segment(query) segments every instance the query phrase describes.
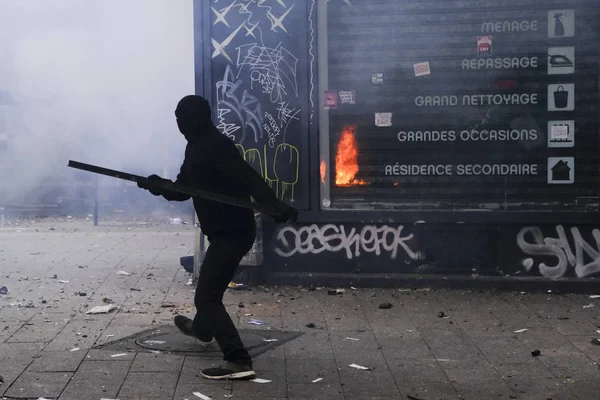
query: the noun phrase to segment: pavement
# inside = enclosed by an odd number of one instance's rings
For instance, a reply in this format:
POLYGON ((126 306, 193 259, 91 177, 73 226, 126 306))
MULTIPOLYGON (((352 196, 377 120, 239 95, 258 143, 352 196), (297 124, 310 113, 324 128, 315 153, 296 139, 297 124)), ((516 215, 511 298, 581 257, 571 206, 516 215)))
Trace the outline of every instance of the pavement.
POLYGON ((258 377, 269 382, 210 382, 199 376, 200 369, 220 364, 222 360, 199 353, 144 349, 130 341, 121 352, 110 347, 114 342, 145 331, 170 326, 175 313, 193 316, 193 287, 186 285, 191 277, 179 265, 179 257, 193 253, 194 228, 189 225, 172 225, 158 221, 101 221, 97 228, 84 219, 59 218, 13 221, 0 228, 0 284, 10 291, 0 297, 0 395, 4 399, 147 399, 320 399, 485 400, 489 399, 592 400, 600 399, 600 299, 587 295, 478 291, 348 288, 338 294, 326 288, 254 287, 246 291, 228 291, 224 301, 237 326, 245 331, 244 337, 264 338, 281 331, 303 333, 284 343, 271 342, 271 347, 254 358, 258 377), (120 307, 106 314, 86 314, 92 307, 113 304, 120 307), (251 319, 261 320, 263 325, 249 325, 251 319), (384 303, 390 303, 392 308, 379 308, 384 303))

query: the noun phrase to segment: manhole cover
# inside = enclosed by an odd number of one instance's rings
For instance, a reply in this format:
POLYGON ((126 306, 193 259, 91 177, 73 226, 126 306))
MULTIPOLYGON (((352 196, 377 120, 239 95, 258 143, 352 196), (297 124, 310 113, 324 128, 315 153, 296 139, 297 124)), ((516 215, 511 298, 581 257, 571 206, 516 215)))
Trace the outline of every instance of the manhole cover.
MULTIPOLYGON (((175 326, 163 326, 143 331, 130 336, 93 347, 96 349, 118 351, 157 352, 214 358, 222 358, 222 354, 216 343, 206 347, 201 346, 192 338, 182 334, 175 326)), ((241 340, 253 358, 284 343, 301 336, 304 332, 291 332, 275 330, 255 330, 239 329, 241 340)))

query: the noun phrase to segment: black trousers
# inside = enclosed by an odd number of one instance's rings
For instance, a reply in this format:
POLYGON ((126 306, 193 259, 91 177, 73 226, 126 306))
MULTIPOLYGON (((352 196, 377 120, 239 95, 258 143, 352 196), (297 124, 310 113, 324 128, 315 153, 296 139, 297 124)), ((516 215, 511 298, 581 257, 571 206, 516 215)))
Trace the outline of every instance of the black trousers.
POLYGON ((241 340, 237 330, 222 302, 224 293, 234 276, 239 263, 252 247, 255 237, 254 233, 241 237, 232 237, 221 235, 211 238, 200 272, 199 279, 195 294, 196 315, 193 320, 193 330, 199 337, 208 339, 214 337, 223 353, 225 360, 252 365, 252 360, 241 340))

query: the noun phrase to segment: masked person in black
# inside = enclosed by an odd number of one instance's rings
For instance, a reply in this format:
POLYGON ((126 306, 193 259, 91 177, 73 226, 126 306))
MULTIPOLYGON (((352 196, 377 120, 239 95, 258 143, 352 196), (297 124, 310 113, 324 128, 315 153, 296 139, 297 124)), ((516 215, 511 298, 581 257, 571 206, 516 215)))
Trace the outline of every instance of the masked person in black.
MULTIPOLYGON (((193 320, 181 315, 175 317, 175 325, 185 334, 196 338, 200 344, 207 346, 216 340, 223 353, 226 363, 221 367, 202 370, 202 376, 208 379, 248 379, 255 376, 251 358, 244 346, 234 325, 222 302, 224 293, 234 276, 239 263, 252 247, 256 234, 254 214, 252 210, 194 197, 193 202, 202 232, 206 235, 210 243, 201 267, 195 298, 196 315, 193 320)), ((178 104, 175 113, 179 129, 188 142, 185 152, 185 158, 175 183, 208 191, 248 200, 252 197, 256 202, 273 207, 278 214, 271 216, 279 223, 297 220, 298 211, 279 199, 263 179, 241 156, 233 141, 219 132, 212 122, 210 105, 202 96, 185 96, 178 104)), ((138 186, 170 201, 187 201, 191 196, 152 187, 152 181, 164 179, 152 174, 146 182, 139 183, 138 186)))

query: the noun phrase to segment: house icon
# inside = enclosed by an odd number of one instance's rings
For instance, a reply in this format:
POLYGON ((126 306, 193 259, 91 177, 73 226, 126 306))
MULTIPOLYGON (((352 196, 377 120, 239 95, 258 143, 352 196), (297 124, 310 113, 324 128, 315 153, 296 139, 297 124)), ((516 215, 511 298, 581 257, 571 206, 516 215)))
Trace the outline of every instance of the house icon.
POLYGON ((570 174, 571 168, 568 162, 564 160, 559 160, 551 169, 551 177, 552 181, 571 181, 570 174))

